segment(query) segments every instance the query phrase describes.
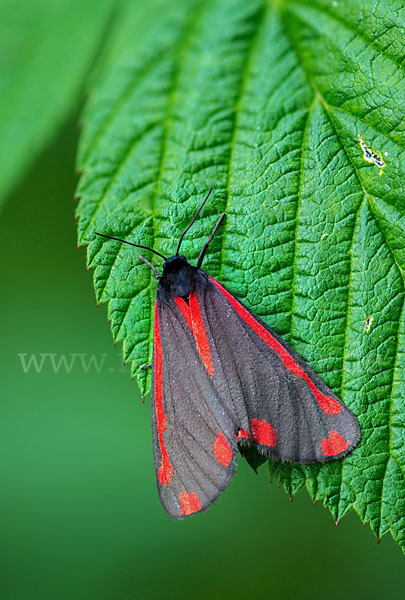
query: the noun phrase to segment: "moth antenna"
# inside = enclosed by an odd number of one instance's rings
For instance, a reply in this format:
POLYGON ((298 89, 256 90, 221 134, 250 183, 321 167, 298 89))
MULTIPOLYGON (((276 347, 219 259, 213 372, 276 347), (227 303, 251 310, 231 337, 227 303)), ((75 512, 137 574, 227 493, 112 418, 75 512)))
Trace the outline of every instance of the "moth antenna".
POLYGON ((184 237, 187 232, 191 227, 194 223, 201 211, 208 199, 210 195, 213 188, 211 187, 208 193, 203 202, 197 211, 194 217, 190 223, 183 232, 180 238, 177 249, 176 254, 176 256, 179 256, 180 247, 184 237))
POLYGON ((156 268, 145 258, 141 255, 139 255, 139 259, 141 260, 149 266, 152 270, 154 274, 154 276, 158 281, 160 278, 160 277, 157 272, 156 268))
POLYGON ((167 258, 155 250, 149 247, 142 245, 133 243, 123 239, 96 232, 95 232, 97 236, 103 237, 114 240, 119 241, 126 244, 144 249, 148 250, 154 253, 165 260, 166 262, 167 258))
POLYGON ((209 245, 213 239, 214 236, 217 230, 223 219, 226 215, 226 213, 222 213, 213 230, 207 241, 206 241, 201 250, 198 259, 196 268, 199 269, 202 263, 204 256, 209 245))

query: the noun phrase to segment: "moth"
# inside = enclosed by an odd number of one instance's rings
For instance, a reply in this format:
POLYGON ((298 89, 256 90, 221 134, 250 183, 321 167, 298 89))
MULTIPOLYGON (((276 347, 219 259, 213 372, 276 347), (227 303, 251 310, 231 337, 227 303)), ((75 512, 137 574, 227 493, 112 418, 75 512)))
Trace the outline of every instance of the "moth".
POLYGON ((313 370, 284 340, 220 283, 200 268, 209 245, 224 217, 223 212, 202 248, 195 267, 179 252, 185 235, 198 217, 210 194, 211 189, 191 222, 180 237, 175 255, 168 258, 153 249, 103 234, 98 235, 150 250, 164 260, 162 274, 144 257, 139 258, 151 267, 158 282, 155 305, 152 370, 151 413, 154 464, 158 491, 163 507, 172 518, 181 519, 207 509, 228 485, 235 472, 238 452, 254 449, 263 457, 301 463, 322 462, 343 457, 355 447, 361 438, 357 419, 345 404, 332 392, 313 370))

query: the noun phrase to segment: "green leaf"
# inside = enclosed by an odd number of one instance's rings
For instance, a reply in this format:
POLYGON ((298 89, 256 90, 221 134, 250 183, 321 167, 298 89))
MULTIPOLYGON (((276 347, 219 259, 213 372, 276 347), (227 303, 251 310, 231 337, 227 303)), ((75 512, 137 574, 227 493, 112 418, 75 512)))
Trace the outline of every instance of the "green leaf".
POLYGON ((0 7, 0 184, 0 203, 4 200, 7 193, 15 182, 24 175, 25 171, 52 136, 56 134, 63 121, 75 107, 85 75, 94 59, 110 14, 113 0, 101 0, 86 2, 79 0, 34 0, 2 0, 0 7))
POLYGON ((236 0, 204 1, 157 0, 147 4, 129 2, 124 8, 115 38, 86 108, 79 163, 84 172, 80 182, 79 241, 88 245, 88 263, 93 267, 97 300, 107 303, 115 340, 123 340, 125 359, 133 362, 133 371, 144 393, 149 385, 141 365, 150 362, 155 282, 134 248, 95 237, 95 230, 152 246, 167 256, 175 252, 176 241, 210 186, 214 187, 213 197, 184 243, 184 253, 193 261, 221 211, 228 215, 210 248, 204 267, 290 342, 356 414, 363 430, 360 446, 343 460, 307 466, 272 463, 271 468, 292 496, 305 484, 313 498, 324 502, 337 522, 352 506, 379 537, 390 531, 400 546, 405 547, 404 417, 405 391, 405 315, 404 311, 405 219, 403 30, 405 15, 399 4, 373 0, 274 2, 236 0), (386 163, 381 169, 366 160, 358 136, 370 151, 386 163))

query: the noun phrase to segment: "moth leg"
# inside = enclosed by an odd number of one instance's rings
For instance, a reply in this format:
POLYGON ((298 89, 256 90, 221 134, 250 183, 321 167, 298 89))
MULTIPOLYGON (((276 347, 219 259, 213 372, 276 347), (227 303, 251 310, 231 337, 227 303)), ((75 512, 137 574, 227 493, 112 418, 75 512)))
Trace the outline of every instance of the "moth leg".
POLYGON ((155 279, 159 280, 160 278, 160 277, 157 272, 155 267, 145 258, 141 255, 139 255, 139 259, 141 260, 151 268, 154 274, 155 279))
POLYGON ((152 364, 148 364, 146 365, 141 365, 141 367, 139 368, 146 370, 146 369, 150 369, 152 368, 152 364))

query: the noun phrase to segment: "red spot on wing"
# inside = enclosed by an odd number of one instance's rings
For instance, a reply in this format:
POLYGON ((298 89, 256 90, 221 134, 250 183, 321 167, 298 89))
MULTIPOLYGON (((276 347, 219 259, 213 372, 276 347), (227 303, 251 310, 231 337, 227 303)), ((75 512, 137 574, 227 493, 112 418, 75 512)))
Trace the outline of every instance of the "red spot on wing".
POLYGON ((276 340, 233 296, 214 279, 210 277, 211 280, 230 303, 239 315, 259 336, 266 343, 277 352, 287 369, 297 377, 305 380, 318 403, 321 409, 327 414, 336 415, 340 413, 342 407, 338 401, 333 398, 327 396, 320 392, 302 367, 295 362, 293 358, 280 342, 276 340))
POLYGON ((180 297, 174 297, 174 299, 177 305, 188 325, 191 331, 192 331, 192 325, 190 309, 189 305, 180 297))
POLYGON ((181 513, 186 516, 194 513, 201 509, 201 503, 197 495, 192 492, 188 493, 184 491, 181 492, 179 497, 181 510, 181 513))
POLYGON ((333 456, 338 454, 342 452, 347 449, 350 444, 344 440, 344 439, 335 429, 330 432, 329 438, 324 438, 321 442, 323 454, 326 456, 333 456))
POLYGON ((228 466, 232 459, 233 454, 230 446, 225 436, 220 432, 219 432, 213 444, 213 451, 219 463, 224 466, 228 466))
POLYGON ((163 433, 167 430, 166 417, 163 406, 163 388, 162 365, 162 350, 159 323, 157 308, 157 302, 155 305, 154 338, 154 387, 155 409, 159 444, 162 457, 160 466, 158 470, 158 477, 162 485, 167 485, 171 483, 173 475, 173 469, 165 446, 163 433))
POLYGON ((189 303, 192 326, 192 330, 200 356, 209 374, 212 376, 214 375, 210 346, 208 340, 204 322, 202 316, 197 296, 195 292, 192 292, 189 296, 189 303))
POLYGON ((250 440, 250 436, 248 432, 242 428, 237 432, 236 436, 238 440, 242 438, 250 440))
POLYGON ((265 420, 251 419, 250 423, 252 432, 254 438, 257 443, 272 447, 276 447, 278 438, 276 434, 273 426, 265 420))

